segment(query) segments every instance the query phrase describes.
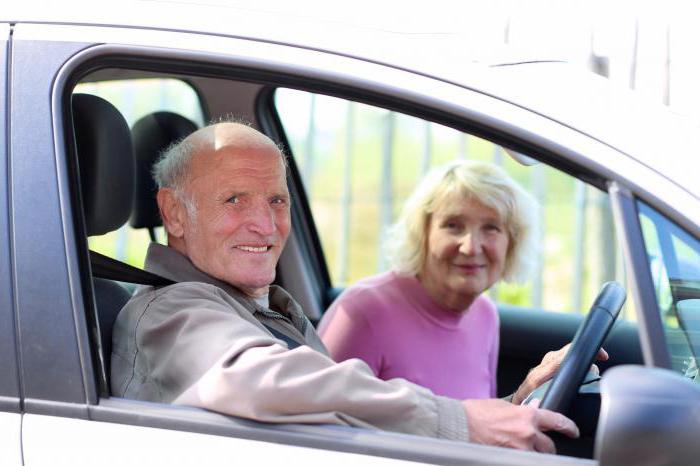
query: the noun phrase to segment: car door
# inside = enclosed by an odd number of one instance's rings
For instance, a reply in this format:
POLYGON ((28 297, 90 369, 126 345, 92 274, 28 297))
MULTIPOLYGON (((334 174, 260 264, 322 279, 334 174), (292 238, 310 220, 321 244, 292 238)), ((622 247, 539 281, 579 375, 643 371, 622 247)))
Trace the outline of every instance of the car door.
MULTIPOLYGON (((15 332, 16 328, 13 283, 10 260, 11 232, 8 213, 8 186, 9 178, 6 148, 7 148, 7 119, 9 102, 4 99, 0 109, 0 121, 2 125, 0 132, 0 207, 0 267, 0 327, 0 435, 3 439, 4 448, 0 449, 0 464, 17 465, 22 464, 20 431, 21 423, 21 407, 19 387, 15 332)), ((8 61, 7 51, 10 38, 10 25, 0 22, 0 92, 7 96, 7 84, 6 80, 8 61)))
MULTIPOLYGON (((92 345, 89 328, 96 329, 90 313, 92 296, 83 286, 90 286, 88 271, 80 266, 84 245, 75 235, 81 207, 73 201, 76 187, 75 160, 68 152, 73 129, 63 100, 71 101, 60 72, 73 55, 95 43, 77 41, 76 31, 69 32, 70 41, 60 34, 69 28, 19 25, 13 30, 11 87, 10 94, 14 109, 11 115, 11 195, 10 209, 13 232, 12 253, 0 255, 0 276, 4 283, 15 282, 14 293, 2 293, 0 299, 9 301, 14 297, 18 328, 21 334, 19 349, 23 362, 20 371, 23 389, 21 440, 19 414, 2 414, 2 431, 9 442, 1 458, 20 458, 25 465, 55 464, 58 457, 67 464, 229 464, 233 462, 280 463, 291 458, 298 464, 324 464, 342 457, 352 463, 354 454, 303 446, 315 443, 302 441, 306 434, 255 425, 194 409, 159 406, 121 400, 110 400, 100 383, 100 366, 97 345, 92 345), (4 260, 13 256, 11 280, 4 260), (210 418, 201 429, 201 417, 210 418)), ((3 372, 0 384, 2 408, 19 410, 15 375, 13 343, 14 324, 3 325, 13 318, 12 305, 2 305, 0 316, 0 344, 4 350, 0 356, 3 372)), ((376 458, 376 464, 402 464, 400 460, 376 458)), ((11 242, 4 241, 0 246, 7 249, 11 242)), ((5 235, 8 228, 0 228, 0 234, 5 235)), ((0 226, 8 225, 3 217, 0 226)))
MULTIPOLYGON (((15 108, 11 115, 11 217, 14 235, 12 250, 19 351, 23 362, 20 373, 23 389, 22 458, 26 465, 54 464, 57 457, 70 464, 122 464, 131 463, 216 464, 245 463, 326 464, 333 462, 380 464, 426 463, 431 464, 543 464, 539 455, 385 432, 336 426, 270 425, 190 408, 111 397, 99 373, 103 370, 91 273, 78 191, 78 169, 73 147, 73 131, 70 109, 71 90, 81 75, 105 66, 123 66, 159 73, 188 70, 227 79, 231 74, 265 83, 272 77, 289 83, 319 73, 318 82, 332 82, 334 69, 326 68, 329 59, 314 52, 218 37, 125 29, 34 24, 19 24, 14 27, 12 48, 11 99, 15 108), (187 44, 190 49, 172 50, 172 43, 187 44)), ((375 66, 333 56, 332 63, 348 76, 360 66, 375 66)), ((549 457, 544 464, 581 463, 570 458, 549 457)))

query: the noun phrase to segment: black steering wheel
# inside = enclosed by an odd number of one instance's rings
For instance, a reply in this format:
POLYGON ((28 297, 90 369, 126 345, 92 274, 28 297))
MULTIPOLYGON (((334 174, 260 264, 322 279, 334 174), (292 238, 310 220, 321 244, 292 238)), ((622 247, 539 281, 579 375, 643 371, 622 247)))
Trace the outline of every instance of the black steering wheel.
POLYGON ((558 412, 563 413, 568 411, 572 401, 591 366, 603 342, 607 336, 626 299, 625 289, 618 282, 607 282, 603 286, 584 321, 577 330, 569 350, 543 396, 539 407, 558 412))

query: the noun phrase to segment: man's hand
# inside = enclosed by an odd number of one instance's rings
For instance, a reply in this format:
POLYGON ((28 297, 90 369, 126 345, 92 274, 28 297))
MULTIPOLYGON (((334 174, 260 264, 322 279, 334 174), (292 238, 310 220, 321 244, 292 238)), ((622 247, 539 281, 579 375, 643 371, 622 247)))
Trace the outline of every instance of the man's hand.
POLYGON ((574 422, 562 415, 548 410, 537 408, 537 404, 531 404, 527 406, 517 406, 499 399, 487 399, 483 400, 466 400, 462 402, 466 412, 469 431, 470 441, 483 444, 549 453, 556 453, 553 441, 542 432, 553 430, 574 438, 579 437, 579 431, 574 422))
MULTIPOLYGON (((571 342, 558 350, 546 353, 541 362, 538 366, 530 370, 524 381, 516 391, 512 399, 512 403, 518 405, 534 390, 541 385, 551 379, 559 368, 571 344, 571 342)), ((600 361, 605 361, 609 358, 608 354, 602 347, 597 354, 596 359, 600 361)), ((597 366, 593 365, 591 370, 598 371, 597 366)))

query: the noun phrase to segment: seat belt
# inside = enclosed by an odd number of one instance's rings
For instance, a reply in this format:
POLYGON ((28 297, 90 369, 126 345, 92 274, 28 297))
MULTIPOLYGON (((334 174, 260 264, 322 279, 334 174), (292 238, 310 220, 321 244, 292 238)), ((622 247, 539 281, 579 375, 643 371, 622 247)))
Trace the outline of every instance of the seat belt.
MULTIPOLYGON (((107 279, 117 281, 161 287, 175 284, 176 282, 167 278, 135 267, 91 250, 89 252, 93 275, 98 278, 107 279)), ((273 336, 285 342, 290 350, 303 345, 279 331, 259 321, 273 336)))
POLYGON ((156 287, 172 285, 176 282, 161 276, 135 267, 91 250, 89 250, 90 260, 94 277, 137 284, 150 285, 156 287))
POLYGON ((303 346, 300 342, 298 342, 290 337, 275 329, 269 326, 262 322, 260 322, 269 332, 273 334, 273 336, 285 342, 290 350, 298 347, 303 346))

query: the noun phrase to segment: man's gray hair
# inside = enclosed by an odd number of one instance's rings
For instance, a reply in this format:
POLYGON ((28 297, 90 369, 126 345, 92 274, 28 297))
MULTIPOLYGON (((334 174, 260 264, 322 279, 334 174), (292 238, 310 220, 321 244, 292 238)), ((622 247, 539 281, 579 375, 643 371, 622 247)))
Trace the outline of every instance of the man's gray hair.
POLYGON ((540 251, 537 232, 538 227, 539 207, 535 199, 501 169, 494 165, 472 161, 460 161, 451 163, 433 170, 425 177, 407 200, 397 221, 390 229, 387 236, 388 255, 394 269, 401 273, 415 275, 421 271, 425 262, 427 251, 427 229, 432 214, 442 202, 450 201, 449 197, 455 195, 474 200, 497 212, 509 235, 509 244, 502 279, 511 282, 521 282, 528 278, 528 274, 540 251))
POLYGON ((173 143, 161 153, 160 157, 153 166, 152 171, 152 175, 157 185, 158 189, 167 188, 172 189, 176 197, 185 204, 186 209, 190 217, 194 218, 196 210, 193 199, 184 192, 184 185, 187 178, 190 161, 195 152, 195 145, 189 140, 183 138, 173 143))
POLYGON ((156 162, 153 166, 152 173, 154 179, 159 189, 164 188, 171 188, 176 190, 183 185, 186 179, 190 161, 195 151, 195 146, 184 138, 173 143, 163 151, 156 162))
MULTIPOLYGON (((158 189, 169 188, 173 190, 180 200, 184 202, 190 215, 194 215, 195 207, 193 200, 184 192, 184 186, 189 174, 189 165, 201 142, 187 136, 169 145, 161 154, 153 166, 152 175, 158 189)), ((222 123, 233 123, 252 128, 250 123, 237 117, 227 116, 213 121, 209 126, 222 123)), ((270 139, 271 143, 279 150, 286 170, 288 165, 284 148, 281 144, 277 144, 270 139)))

